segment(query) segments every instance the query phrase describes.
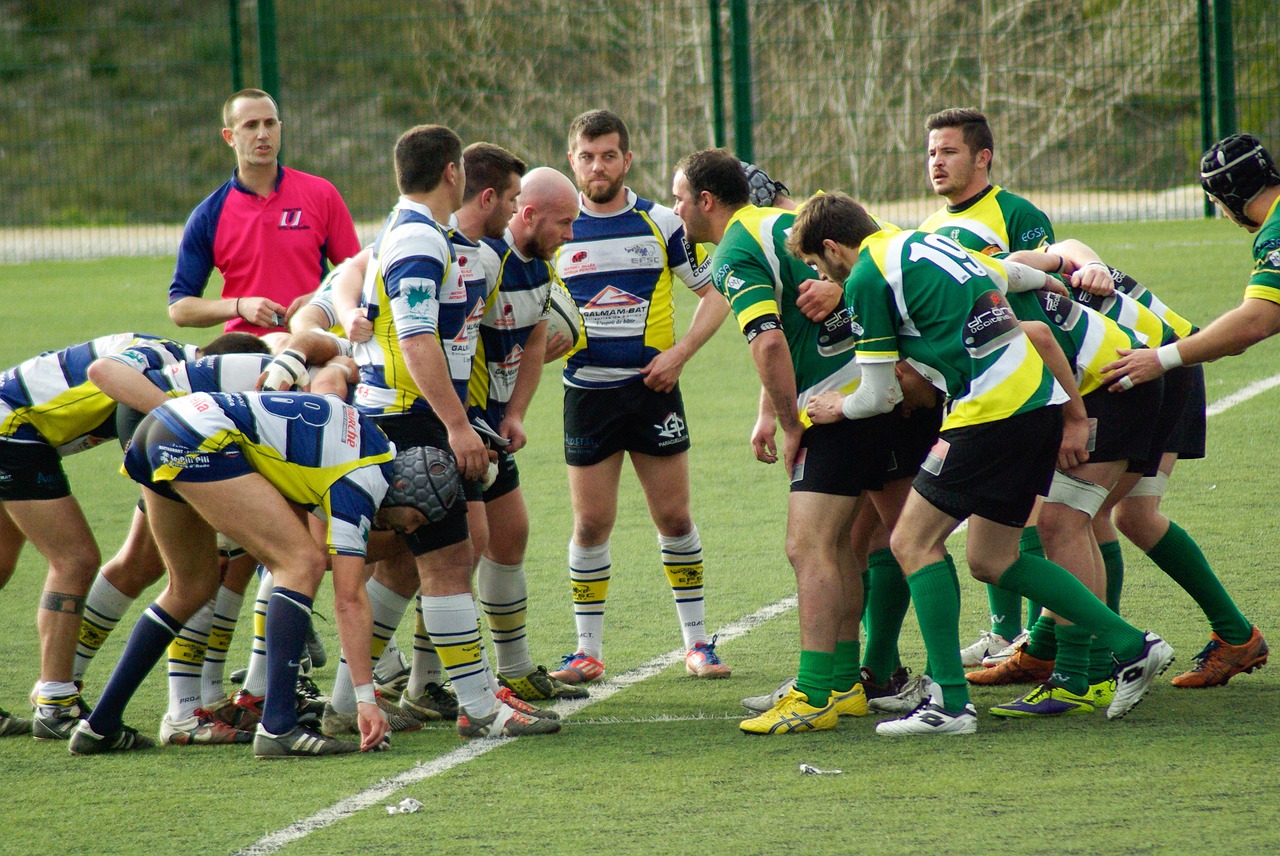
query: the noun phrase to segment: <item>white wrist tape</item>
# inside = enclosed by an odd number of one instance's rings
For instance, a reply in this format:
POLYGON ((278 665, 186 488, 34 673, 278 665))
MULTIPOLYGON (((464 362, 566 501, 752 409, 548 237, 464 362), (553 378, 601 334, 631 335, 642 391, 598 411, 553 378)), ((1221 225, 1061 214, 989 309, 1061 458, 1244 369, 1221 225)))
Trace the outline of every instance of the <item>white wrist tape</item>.
POLYGON ((1173 342, 1156 349, 1156 354, 1162 367, 1166 371, 1183 366, 1183 359, 1177 346, 1177 342, 1173 342))
POLYGON ((263 389, 272 390, 280 390, 286 382, 296 388, 305 385, 309 379, 304 355, 297 351, 289 349, 276 356, 266 369, 266 377, 263 384, 263 389))
POLYGON ((1048 276, 1045 272, 1017 262, 1005 262, 1006 272, 1008 280, 1008 291, 1017 293, 1041 289, 1046 285, 1048 276))
POLYGON ((377 701, 373 683, 354 687, 354 692, 357 702, 376 705, 377 701))

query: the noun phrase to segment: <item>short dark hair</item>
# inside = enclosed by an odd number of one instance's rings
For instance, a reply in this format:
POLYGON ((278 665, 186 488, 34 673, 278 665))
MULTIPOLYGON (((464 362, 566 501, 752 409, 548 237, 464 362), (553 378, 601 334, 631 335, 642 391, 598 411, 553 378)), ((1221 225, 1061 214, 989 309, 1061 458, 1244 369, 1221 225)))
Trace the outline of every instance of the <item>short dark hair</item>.
POLYGON ((199 350, 201 357, 238 353, 249 354, 271 354, 270 348, 265 340, 250 333, 236 331, 221 334, 199 350))
POLYGON ((404 194, 431 192, 439 184, 446 166, 451 163, 462 163, 462 149, 461 140, 455 132, 445 126, 435 125, 420 125, 407 130, 397 141, 394 151, 394 159, 398 189, 404 194))
POLYGON ((581 113, 570 122, 568 133, 568 145, 571 152, 575 147, 580 137, 590 141, 611 133, 618 133, 620 149, 624 155, 629 151, 629 131, 624 121, 616 114, 608 110, 598 109, 581 113))
POLYGON ((270 100, 276 109, 277 115, 279 115, 279 105, 271 95, 263 90, 250 88, 240 90, 228 97, 223 106, 222 113, 223 127, 231 128, 234 115, 234 107, 237 100, 244 99, 255 100, 264 98, 270 100))
POLYGON ((676 172, 683 172, 691 190, 695 195, 707 191, 723 205, 737 208, 746 205, 750 200, 750 188, 740 160, 725 148, 698 151, 685 157, 676 166, 676 172))
POLYGON ((522 177, 528 169, 526 163, 508 150, 498 145, 486 142, 475 142, 466 147, 462 153, 466 176, 466 185, 463 198, 464 203, 490 187, 501 193, 506 191, 512 172, 522 177))
POLYGON ((960 128, 965 143, 974 154, 986 148, 994 153, 994 139, 986 116, 979 110, 972 108, 950 108, 932 114, 927 118, 925 126, 926 131, 955 127, 960 128))
POLYGON ((858 246, 868 236, 881 228, 867 211, 846 194, 839 192, 833 192, 828 194, 819 194, 807 200, 797 213, 785 246, 789 252, 799 258, 808 255, 822 255, 824 240, 828 239, 850 247, 858 246))

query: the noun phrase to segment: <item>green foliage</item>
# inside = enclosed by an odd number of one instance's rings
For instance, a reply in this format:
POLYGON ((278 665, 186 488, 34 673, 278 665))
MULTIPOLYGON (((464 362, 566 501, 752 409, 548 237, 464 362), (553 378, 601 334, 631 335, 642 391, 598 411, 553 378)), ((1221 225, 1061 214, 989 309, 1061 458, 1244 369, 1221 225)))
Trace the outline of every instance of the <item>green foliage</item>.
MULTIPOLYGON (((289 847, 295 853, 390 852, 413 840, 450 852, 488 852, 523 840, 548 853, 774 852, 797 846, 816 853, 1023 853, 1042 844, 1064 854, 1211 852, 1274 852, 1280 844, 1274 736, 1280 662, 1212 691, 1177 691, 1161 680, 1141 708, 1119 723, 1095 716, 1052 722, 999 722, 984 709, 1014 696, 1014 689, 979 690, 980 732, 973 738, 914 741, 875 737, 872 719, 844 720, 836 732, 784 738, 751 738, 738 734, 739 698, 766 691, 796 668, 796 614, 788 613, 720 646, 735 675, 729 681, 695 682, 677 665, 570 716, 561 735, 516 742, 417 782, 289 847), (388 816, 381 806, 408 795, 427 804, 417 814, 388 816), (802 777, 799 762, 844 774, 802 777)), ((172 748, 120 757, 70 758, 62 745, 15 738, 0 740, 0 782, 10 794, 39 793, 41 798, 9 801, 0 852, 18 854, 72 844, 93 853, 232 852, 357 792, 454 751, 462 745, 448 728, 396 737, 392 752, 326 762, 256 763, 242 747, 172 748)), ((708 622, 720 628, 795 591, 783 551, 786 485, 780 469, 754 463, 746 443, 755 415, 755 375, 741 336, 728 324, 690 363, 682 380, 695 445, 690 457, 694 510, 706 549, 708 622)), ((1258 451, 1274 424, 1274 389, 1210 420, 1208 461, 1180 463, 1163 507, 1199 542, 1245 614, 1278 641, 1272 568, 1276 560, 1274 496, 1258 451)), ((0 293, 35 297, 0 301, 0 366, 9 366, 38 352, 126 328, 170 334, 163 297, 173 259, 0 266, 0 293)), ((1247 235, 1221 221, 1072 228, 1070 235, 1088 242, 1200 324, 1238 304, 1250 266, 1247 235)), ((561 449, 559 380, 549 366, 527 421, 531 445, 520 453, 521 476, 531 515, 529 632, 536 661, 553 665, 574 641, 564 553, 571 522, 561 449)), ((610 673, 617 676, 679 646, 677 627, 638 485, 629 467, 623 471, 605 654, 610 673)), ((1124 611, 1137 624, 1165 634, 1179 654, 1175 670, 1187 668, 1209 635, 1204 619, 1182 592, 1127 543, 1124 611)), ((19 712, 36 674, 36 634, 30 618, 43 578, 43 561, 29 546, 0 601, 1 706, 19 712)), ((74 488, 107 556, 123 538, 136 493, 117 472, 119 452, 109 445, 66 460, 74 488)), ((1208 367, 1210 402, 1273 373, 1280 346, 1274 341, 1208 367)), ((129 707, 127 721, 153 733, 166 706, 162 666, 148 679, 129 707)), ((88 674, 89 698, 96 697, 151 589, 123 621, 88 674)), ((974 636, 987 623, 985 595, 965 577, 961 636, 974 636)), ((901 637, 904 662, 919 671, 924 656, 913 618, 901 637)), ((246 603, 228 666, 243 664, 251 633, 246 603)), ((317 676, 327 689, 337 664, 335 627, 321 622, 332 660, 317 676)), ((687 321, 692 300, 682 293, 678 312, 687 321)), ((316 604, 332 616, 328 585, 316 604)), ((408 621, 398 640, 410 649, 408 621)))
MULTIPOLYGON (((910 2, 901 8, 833 0, 759 0, 751 5, 756 159, 795 188, 843 187, 868 200, 920 199, 921 126, 928 112, 959 104, 979 105, 993 117, 1003 180, 1026 190, 1163 190, 1192 183, 1200 145, 1196 5, 1182 0, 1096 0, 1083 4, 1028 0, 1015 3, 910 2)), ((581 2, 542 0, 517 7, 502 0, 423 4, 278 1, 281 101, 289 163, 334 180, 359 221, 380 220, 393 194, 389 150, 403 128, 426 121, 450 124, 468 141, 492 139, 534 164, 563 165, 566 122, 583 109, 606 105, 628 119, 637 155, 629 181, 643 196, 667 198, 671 166, 681 155, 712 144, 711 81, 730 70, 711 68, 709 7, 700 0, 581 2)), ((231 38, 226 3, 135 0, 107 3, 0 0, 0 116, 6 196, 0 226, 60 223, 177 223, 228 174, 233 160, 217 139, 219 104, 231 90, 231 38)), ((1240 124, 1269 140, 1280 132, 1275 96, 1277 23, 1273 4, 1235 3, 1240 124)), ((239 2, 239 43, 246 84, 259 83, 255 4, 239 2)), ((1123 219, 1126 211, 1117 205, 1090 216, 1123 219)), ((727 4, 719 25, 727 37, 727 4)))

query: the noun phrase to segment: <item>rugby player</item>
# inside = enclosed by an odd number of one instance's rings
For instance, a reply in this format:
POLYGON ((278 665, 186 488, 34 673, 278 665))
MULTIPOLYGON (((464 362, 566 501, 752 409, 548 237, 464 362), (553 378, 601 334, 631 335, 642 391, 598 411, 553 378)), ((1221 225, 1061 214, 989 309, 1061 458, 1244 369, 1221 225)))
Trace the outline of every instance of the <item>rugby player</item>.
MULTIPOLYGON (((88 708, 74 680, 76 648, 86 598, 101 561, 98 546, 71 488, 60 459, 116 438, 116 403, 96 387, 88 378, 88 367, 98 357, 119 352, 145 341, 169 364, 194 356, 196 347, 133 333, 118 333, 36 356, 0 374, 0 585, 11 578, 23 545, 29 540, 50 563, 36 616, 40 642, 40 676, 31 694, 35 717, 32 721, 0 711, 0 735, 30 733, 38 739, 65 740, 88 708)), ((146 560, 147 551, 135 541, 125 543, 131 557, 146 560)))
POLYGON ((569 125, 568 159, 579 189, 581 211, 571 240, 556 255, 556 271, 581 311, 585 331, 569 354, 564 371, 565 452, 574 518, 568 559, 578 645, 551 676, 570 684, 602 679, 605 602, 612 574, 610 538, 616 519, 619 484, 624 454, 629 455, 657 530, 662 565, 673 593, 690 675, 703 678, 728 678, 731 669, 721 661, 706 630, 701 539, 691 514, 688 468, 689 433, 678 381, 683 366, 717 330, 729 312, 728 303, 710 284, 708 264, 698 262, 673 211, 638 196, 624 184, 633 159, 626 122, 609 110, 593 110, 578 115, 569 125), (675 339, 673 286, 678 278, 700 298, 685 336, 675 339))
MULTIPOLYGON (((990 177, 994 156, 994 137, 985 114, 972 108, 951 108, 930 115, 926 120, 927 142, 927 177, 934 193, 946 199, 946 205, 918 225, 920 231, 941 233, 968 249, 987 255, 1040 249, 1054 241, 1054 230, 1048 217, 1028 200, 992 183, 990 177)), ((1020 601, 996 586, 987 586, 991 620, 991 629, 982 631, 976 641, 961 648, 965 666, 977 666, 986 658, 1008 657, 1002 652, 1026 640, 1020 601)), ((1024 529, 1019 549, 1040 556, 1044 556, 1035 522, 1037 511, 1033 511, 1030 524, 1024 529)), ((1030 627, 1040 610, 1037 604, 1029 603, 1026 627, 1030 627)))
MULTIPOLYGON (((802 284, 815 277, 812 269, 785 251, 786 236, 794 220, 794 212, 751 204, 749 182, 738 159, 723 149, 696 152, 678 162, 673 180, 674 209, 690 242, 717 244, 711 263, 714 286, 725 295, 748 342, 762 385, 766 413, 759 419, 751 440, 758 460, 776 462, 775 421, 783 428, 783 461, 791 481, 786 549, 797 579, 801 636, 800 669, 790 687, 757 715, 739 724, 745 733, 774 734, 834 729, 838 715, 866 715, 867 705, 860 675, 859 617, 863 611, 864 589, 862 575, 850 534, 865 491, 891 527, 915 472, 891 473, 896 454, 905 452, 904 471, 922 461, 938 422, 925 426, 923 443, 899 413, 826 426, 814 426, 804 410, 810 397, 825 390, 853 391, 862 377, 854 358, 854 336, 843 307, 818 323, 807 319, 796 305, 802 284), (890 442, 905 435, 915 440, 917 458, 890 442)), ((893 364, 881 364, 871 370, 895 373, 893 364)), ((885 379, 893 394, 900 395, 896 380, 885 379)))
MULTIPOLYGON (((374 697, 369 641, 372 621, 364 591, 364 552, 372 524, 409 534, 431 520, 442 518, 457 496, 457 476, 446 453, 414 447, 399 453, 376 427, 338 397, 308 393, 269 393, 192 394, 157 407, 140 423, 126 457, 126 471, 145 488, 149 522, 169 572, 169 586, 141 617, 94 711, 78 725, 70 740, 69 752, 80 755, 147 748, 155 744, 122 722, 124 710, 134 692, 188 619, 214 594, 218 578, 214 531, 222 531, 272 569, 275 584, 267 614, 268 691, 252 751, 259 758, 322 756, 383 748, 388 725, 374 697), (339 635, 350 660, 360 702, 360 743, 322 736, 298 724, 294 693, 315 591, 331 560, 339 635), (327 519, 328 558, 302 520, 302 508, 314 508, 327 519)), ((347 367, 328 370, 351 382, 347 367)))
MULTIPOLYGON (((361 297, 373 329, 372 338, 354 348, 361 378, 353 400, 399 447, 434 446, 452 451, 464 481, 477 483, 488 469, 489 457, 485 444, 469 420, 464 406, 466 381, 456 388, 443 346, 446 319, 456 317, 441 310, 446 303, 466 301, 466 291, 446 228, 450 216, 461 206, 466 182, 461 142, 454 132, 442 126, 423 125, 408 130, 397 141, 394 158, 401 197, 374 244, 374 253, 361 297)), ((500 689, 483 653, 471 580, 473 549, 469 538, 466 503, 457 503, 443 520, 403 537, 414 554, 421 584, 423 623, 454 688, 460 710, 456 726, 462 736, 511 736, 558 731, 559 719, 543 716, 517 699, 499 698, 500 689)), ((465 332, 465 314, 449 338, 465 332)))

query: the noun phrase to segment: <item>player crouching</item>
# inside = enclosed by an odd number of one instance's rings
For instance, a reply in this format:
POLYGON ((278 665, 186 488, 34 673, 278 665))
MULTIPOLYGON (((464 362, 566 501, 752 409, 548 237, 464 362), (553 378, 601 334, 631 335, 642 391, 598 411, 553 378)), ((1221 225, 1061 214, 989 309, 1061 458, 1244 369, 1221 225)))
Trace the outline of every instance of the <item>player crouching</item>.
POLYGON ((267 687, 262 719, 254 736, 253 751, 258 758, 331 755, 385 748, 388 723, 375 701, 370 651, 371 615, 364 585, 364 554, 371 525, 406 533, 444 516, 461 489, 451 457, 437 450, 417 446, 398 453, 383 433, 337 397, 310 393, 194 394, 156 408, 139 427, 125 461, 126 472, 143 486, 150 524, 170 575, 168 587, 140 618, 94 712, 77 727, 68 746, 74 755, 151 747, 155 742, 122 723, 124 707, 187 619, 210 598, 218 582, 214 532, 223 532, 272 569, 275 582, 266 615, 267 687), (314 596, 327 565, 326 556, 303 524, 303 508, 327 518, 327 541, 332 560, 337 628, 356 687, 360 736, 359 743, 325 736, 298 725, 294 693, 314 596))

